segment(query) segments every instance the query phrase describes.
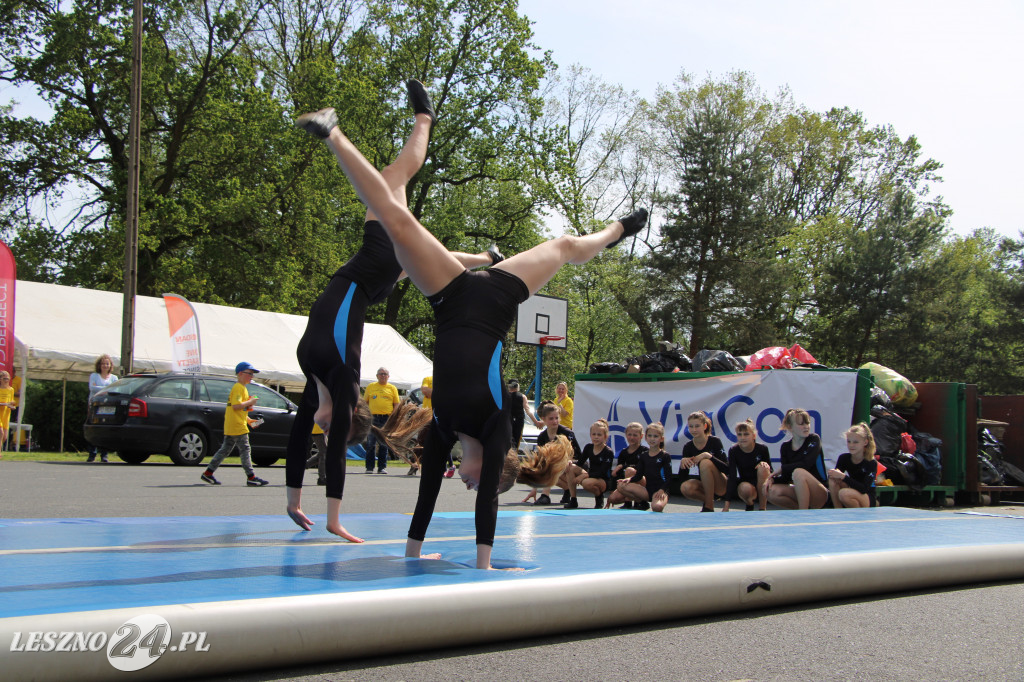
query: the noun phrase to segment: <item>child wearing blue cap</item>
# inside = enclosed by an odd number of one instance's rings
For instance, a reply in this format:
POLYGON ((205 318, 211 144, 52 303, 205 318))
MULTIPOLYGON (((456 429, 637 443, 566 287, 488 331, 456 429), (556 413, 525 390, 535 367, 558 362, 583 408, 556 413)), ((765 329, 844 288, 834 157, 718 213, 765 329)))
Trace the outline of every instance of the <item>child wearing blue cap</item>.
POLYGON ((260 423, 249 418, 247 414, 257 400, 259 396, 249 396, 246 386, 251 382, 255 374, 259 372, 251 363, 244 361, 237 364, 235 370, 237 380, 230 392, 225 412, 223 444, 215 454, 201 477, 204 482, 214 485, 220 485, 219 481, 214 477, 214 473, 226 457, 237 447, 242 466, 247 476, 247 485, 255 487, 268 485, 268 481, 255 476, 251 460, 251 450, 248 437, 249 427, 257 428, 260 423))

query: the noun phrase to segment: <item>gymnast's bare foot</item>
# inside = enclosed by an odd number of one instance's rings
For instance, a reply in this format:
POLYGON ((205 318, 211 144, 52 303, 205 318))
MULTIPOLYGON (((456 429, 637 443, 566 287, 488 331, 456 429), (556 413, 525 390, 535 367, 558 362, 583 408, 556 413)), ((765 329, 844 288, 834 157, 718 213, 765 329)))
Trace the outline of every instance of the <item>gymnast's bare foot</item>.
POLYGON ((428 554, 421 554, 419 558, 422 559, 437 560, 441 559, 441 553, 430 553, 428 554))
POLYGON ((343 525, 339 523, 329 522, 326 527, 327 531, 353 543, 361 543, 365 542, 364 539, 358 537, 348 532, 343 525))

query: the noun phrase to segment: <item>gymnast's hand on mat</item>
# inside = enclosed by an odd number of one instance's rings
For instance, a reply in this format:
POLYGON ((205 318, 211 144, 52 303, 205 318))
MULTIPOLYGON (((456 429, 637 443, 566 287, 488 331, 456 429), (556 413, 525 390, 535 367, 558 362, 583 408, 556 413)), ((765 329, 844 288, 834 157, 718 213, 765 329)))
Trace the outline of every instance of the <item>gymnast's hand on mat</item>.
POLYGON ((305 531, 311 530, 311 526, 316 524, 306 516, 299 508, 294 509, 287 508, 286 512, 291 519, 301 528, 305 531))

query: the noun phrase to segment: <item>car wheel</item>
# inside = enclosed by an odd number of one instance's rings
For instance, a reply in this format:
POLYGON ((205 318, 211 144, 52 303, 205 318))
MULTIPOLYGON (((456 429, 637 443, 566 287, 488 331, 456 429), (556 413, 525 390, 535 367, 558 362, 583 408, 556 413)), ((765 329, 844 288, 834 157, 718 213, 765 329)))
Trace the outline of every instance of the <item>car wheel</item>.
POLYGON ((182 428, 175 434, 167 454, 176 465, 193 466, 200 465, 207 453, 208 438, 204 432, 196 427, 188 426, 182 428))
POLYGON ((278 461, 279 457, 271 455, 251 455, 254 466, 267 467, 272 465, 278 461))
POLYGON ((144 452, 138 451, 129 451, 123 452, 119 451, 117 454, 120 459, 125 462, 131 464, 140 464, 147 460, 150 455, 144 452))

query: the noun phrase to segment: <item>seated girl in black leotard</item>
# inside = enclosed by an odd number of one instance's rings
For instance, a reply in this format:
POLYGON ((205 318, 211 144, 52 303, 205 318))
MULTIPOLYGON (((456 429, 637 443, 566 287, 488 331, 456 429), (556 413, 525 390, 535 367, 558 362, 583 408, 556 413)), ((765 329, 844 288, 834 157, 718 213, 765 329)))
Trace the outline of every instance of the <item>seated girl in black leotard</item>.
POLYGON ((875 458, 876 447, 872 432, 866 423, 862 422, 852 426, 844 433, 847 443, 848 452, 840 455, 834 468, 827 472, 830 493, 835 508, 859 508, 875 506, 875 480, 877 475, 878 463, 875 458))
POLYGON ((601 509, 604 505, 604 493, 611 487, 611 472, 615 454, 607 445, 609 426, 606 420, 600 419, 590 426, 590 442, 583 449, 581 458, 567 470, 568 483, 571 487, 571 497, 565 508, 578 508, 578 502, 576 498, 576 487, 579 486, 594 495, 595 501, 594 508, 601 509))
POLYGON ((703 503, 701 512, 714 512, 714 498, 724 496, 726 492, 728 464, 722 442, 712 434, 712 422, 705 412, 699 411, 690 414, 687 418, 687 424, 692 440, 684 445, 679 473, 683 474, 697 465, 699 477, 686 480, 681 484, 680 489, 684 497, 703 503))
POLYGON ((660 513, 668 503, 668 490, 671 480, 671 456, 663 449, 664 437, 664 428, 658 421, 647 426, 645 436, 650 451, 639 457, 633 478, 618 482, 618 491, 633 502, 635 508, 643 510, 649 509, 660 513))
POLYGON ((769 503, 788 509, 822 508, 828 500, 828 492, 822 447, 819 435, 811 433, 810 415, 803 409, 791 409, 786 412, 782 427, 793 435, 792 439, 783 443, 780 448, 781 470, 765 481, 764 488, 769 503))
MULTIPOLYGON (((314 524, 301 509, 301 491, 309 439, 314 421, 323 430, 327 441, 325 463, 328 531, 352 542, 363 541, 342 527, 339 517, 345 477, 345 455, 348 445, 364 441, 369 425, 369 410, 359 396, 360 356, 366 307, 387 298, 402 271, 389 238, 372 210, 368 210, 365 219, 363 242, 355 255, 337 271, 312 307, 305 332, 298 345, 297 358, 306 378, 306 383, 289 439, 286 459, 287 513, 294 522, 307 531, 314 524)), ((424 162, 434 113, 430 99, 421 83, 411 79, 407 84, 410 103, 416 115, 413 131, 395 161, 383 170, 381 176, 395 201, 405 202, 405 187, 424 162)), ((465 267, 489 265, 501 258, 495 251, 478 254, 452 254, 465 267)))
POLYGON ((469 272, 416 219, 402 201, 396 199, 385 180, 338 129, 332 108, 299 117, 298 126, 325 140, 362 200, 379 218, 392 241, 399 264, 432 305, 437 322, 432 403, 435 418, 425 442, 419 493, 406 547, 406 556, 420 558, 423 542, 441 485, 446 457, 457 439, 464 447, 460 474, 469 487, 477 489, 476 512, 477 568, 489 569, 497 514, 497 494, 503 461, 511 446, 511 428, 507 388, 501 374, 501 350, 520 303, 543 287, 565 263, 584 263, 627 236, 638 233, 646 224, 647 212, 642 209, 588 236, 564 235, 509 258, 482 272, 469 272))
POLYGON ((638 458, 647 454, 648 449, 642 442, 644 431, 643 425, 638 422, 631 422, 625 427, 624 434, 628 445, 618 452, 616 463, 612 471, 612 491, 608 498, 605 509, 618 504, 623 504, 622 509, 633 509, 633 502, 627 499, 618 489, 619 481, 631 479, 635 475, 638 458))
POLYGON ((730 449, 728 455, 729 474, 725 505, 722 511, 729 511, 732 500, 744 501, 746 511, 752 511, 756 500, 761 510, 766 510, 767 499, 763 491, 763 486, 772 473, 769 452, 767 446, 756 442, 756 429, 753 420, 748 419, 735 425, 737 444, 730 449))

